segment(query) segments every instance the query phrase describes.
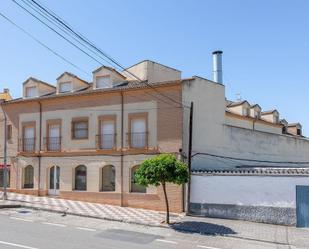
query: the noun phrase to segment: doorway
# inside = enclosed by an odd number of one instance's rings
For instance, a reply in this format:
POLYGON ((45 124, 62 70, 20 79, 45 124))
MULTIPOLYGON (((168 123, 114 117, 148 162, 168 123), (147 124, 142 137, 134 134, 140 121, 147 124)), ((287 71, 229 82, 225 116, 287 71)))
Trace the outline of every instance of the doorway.
POLYGON ((59 195, 60 179, 60 167, 58 166, 54 166, 49 169, 49 187, 48 194, 51 195, 59 195))

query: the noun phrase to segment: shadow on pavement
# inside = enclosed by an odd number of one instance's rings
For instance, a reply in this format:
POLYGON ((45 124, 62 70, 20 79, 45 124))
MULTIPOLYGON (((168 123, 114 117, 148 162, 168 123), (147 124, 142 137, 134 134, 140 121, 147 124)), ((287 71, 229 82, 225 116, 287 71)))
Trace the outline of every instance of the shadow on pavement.
POLYGON ((191 233, 195 233, 207 235, 218 235, 222 236, 227 235, 237 234, 235 231, 228 227, 221 225, 214 224, 205 222, 189 221, 183 221, 185 222, 174 223, 176 224, 171 224, 170 227, 175 230, 180 232, 191 233))

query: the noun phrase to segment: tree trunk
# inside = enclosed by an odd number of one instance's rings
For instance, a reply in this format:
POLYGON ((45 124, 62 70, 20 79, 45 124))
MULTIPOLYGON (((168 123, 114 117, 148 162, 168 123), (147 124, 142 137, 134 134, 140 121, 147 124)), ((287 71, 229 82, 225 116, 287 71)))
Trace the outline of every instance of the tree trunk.
POLYGON ((166 190, 166 183, 164 182, 163 181, 162 186, 163 190, 165 199, 166 209, 166 223, 168 224, 170 223, 169 214, 169 206, 166 190))

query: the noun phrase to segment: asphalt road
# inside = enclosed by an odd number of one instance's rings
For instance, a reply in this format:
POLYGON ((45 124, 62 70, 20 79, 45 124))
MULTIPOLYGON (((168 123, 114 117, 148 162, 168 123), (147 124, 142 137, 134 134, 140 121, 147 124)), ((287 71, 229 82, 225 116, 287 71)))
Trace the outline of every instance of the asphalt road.
POLYGON ((17 248, 32 249, 98 249, 147 249, 164 248, 190 249, 194 248, 215 249, 293 249, 297 248, 287 245, 281 245, 256 241, 225 237, 223 236, 210 236, 178 232, 171 229, 150 227, 96 219, 73 216, 61 216, 61 214, 23 209, 11 209, 7 210, 0 210, 0 249, 7 249, 17 248))

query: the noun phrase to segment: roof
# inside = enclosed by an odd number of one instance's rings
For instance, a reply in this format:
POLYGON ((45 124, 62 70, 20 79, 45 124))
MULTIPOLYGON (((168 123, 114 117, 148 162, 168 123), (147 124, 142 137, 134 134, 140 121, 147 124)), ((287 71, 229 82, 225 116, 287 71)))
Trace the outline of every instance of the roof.
POLYGON ((262 109, 260 105, 258 104, 253 104, 255 105, 251 105, 250 108, 252 108, 259 107, 257 108, 262 109))
POLYGON ((303 126, 299 123, 290 123, 286 126, 290 127, 301 126, 299 127, 303 126))
POLYGON ((261 113, 261 115, 265 115, 272 114, 275 112, 280 113, 275 109, 273 110, 265 111, 261 113))
POLYGON ((23 83, 24 86, 27 82, 31 80, 41 84, 43 84, 47 86, 52 88, 56 88, 56 87, 48 83, 41 80, 37 79, 33 77, 30 77, 25 81, 23 83))
POLYGON ((120 76, 124 79, 126 79, 126 77, 119 72, 114 68, 106 66, 102 65, 104 66, 102 66, 94 70, 92 73, 95 73, 99 71, 103 68, 109 69, 110 70, 114 72, 120 76))
POLYGON ((83 82, 87 84, 90 84, 88 82, 80 78, 74 74, 66 71, 65 72, 60 75, 60 76, 56 78, 56 80, 60 79, 62 76, 66 74, 83 82))
POLYGON ((75 96, 86 95, 105 92, 107 93, 110 92, 123 91, 127 90, 142 89, 149 88, 149 85, 153 87, 169 86, 179 84, 183 81, 187 80, 191 80, 189 79, 184 79, 182 80, 167 81, 161 82, 147 83, 147 81, 140 82, 138 81, 131 81, 129 82, 127 81, 117 85, 112 88, 92 89, 91 85, 88 87, 84 89, 74 92, 70 92, 66 93, 58 94, 56 92, 49 94, 48 95, 35 98, 27 99, 20 98, 11 100, 5 103, 7 104, 21 102, 35 101, 44 99, 59 98, 70 96, 75 96))
POLYGON ((176 71, 181 72, 181 71, 172 67, 168 66, 165 65, 148 59, 146 59, 141 61, 137 63, 136 63, 131 66, 127 68, 126 69, 126 70, 131 68, 137 65, 145 62, 149 62, 157 64, 162 66, 176 71))
POLYGON ((247 100, 243 100, 245 101, 233 102, 226 107, 234 107, 242 105, 246 103, 250 106, 249 102, 247 100))
POLYGON ((194 175, 213 175, 238 176, 300 176, 309 176, 309 168, 297 168, 289 167, 273 168, 269 167, 267 168, 259 167, 257 168, 248 168, 236 169, 238 168, 232 169, 199 169, 193 170, 190 172, 194 175))

